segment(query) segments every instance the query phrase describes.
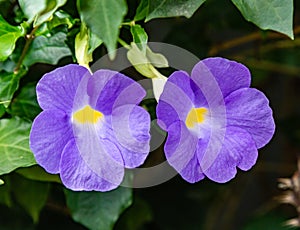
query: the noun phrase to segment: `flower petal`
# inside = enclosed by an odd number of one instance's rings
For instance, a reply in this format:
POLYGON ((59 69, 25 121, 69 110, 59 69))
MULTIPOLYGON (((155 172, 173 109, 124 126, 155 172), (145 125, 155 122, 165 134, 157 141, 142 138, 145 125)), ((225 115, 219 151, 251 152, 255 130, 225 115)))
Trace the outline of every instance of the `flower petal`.
MULTIPOLYGON (((64 185, 68 188, 77 191, 89 191, 93 190, 98 191, 108 191, 116 188, 120 184, 122 180, 124 175, 124 171, 120 172, 118 171, 110 176, 116 178, 112 180, 119 183, 111 183, 104 179, 92 170, 86 162, 82 158, 82 156, 77 147, 77 144, 73 138, 66 146, 63 152, 62 158, 60 163, 61 179, 64 185)), ((108 151, 118 152, 118 149, 111 143, 108 142, 104 144, 110 150, 108 151)), ((101 165, 98 166, 101 167, 101 165)))
POLYGON ((261 148, 269 142, 273 135, 275 130, 275 126, 274 121, 272 115, 272 111, 269 106, 269 102, 265 95, 261 92, 255 89, 251 88, 247 88, 245 89, 241 89, 234 92, 225 98, 225 102, 227 111, 227 121, 228 125, 232 126, 236 126, 244 129, 248 131, 252 136, 256 144, 256 148, 261 148))
POLYGON ((163 101, 159 101, 156 108, 157 122, 157 123, 163 130, 167 131, 170 125, 177 121, 180 121, 179 116, 175 109, 170 104, 163 101))
POLYGON ((82 78, 85 76, 87 77, 90 76, 89 71, 85 68, 81 66, 72 64, 66 66, 58 68, 51 72, 44 75, 38 83, 37 86, 37 97, 39 104, 43 110, 52 109, 57 109, 71 113, 73 105, 75 95, 82 78))
POLYGON ((191 80, 190 76, 184 71, 176 71, 170 75, 167 82, 175 84, 178 88, 178 90, 180 89, 181 91, 179 92, 185 92, 185 94, 189 97, 190 101, 194 102, 195 96, 192 87, 193 82, 191 80))
POLYGON ((196 155, 193 156, 193 157, 183 170, 180 173, 180 174, 184 180, 188 181, 190 183, 195 183, 205 178, 205 176, 202 171, 198 161, 198 159, 196 155))
MULTIPOLYGON (((171 82, 173 83, 177 86, 186 94, 193 103, 195 107, 207 107, 207 102, 202 92, 196 84, 190 77, 186 72, 182 71, 176 71, 168 78, 170 83, 171 82)), ((174 91, 173 94, 175 93, 174 91)))
POLYGON ((208 178, 216 182, 224 183, 230 180, 235 177, 237 171, 236 166, 243 170, 249 170, 256 162, 258 154, 257 149, 255 143, 250 134, 246 131, 240 128, 236 127, 232 127, 228 126, 226 132, 226 134, 223 145, 217 157, 211 166, 204 173, 208 178))
POLYGON ((167 82, 165 85, 163 92, 160 97, 157 107, 156 111, 158 120, 158 123, 162 129, 167 130, 170 125, 176 121, 180 120, 185 122, 186 117, 190 110, 194 105, 193 100, 194 102, 194 94, 192 89, 190 85, 191 84, 191 80, 187 74, 183 71, 176 71, 169 77, 167 82))
POLYGON ((167 160, 172 167, 187 181, 191 183, 194 183, 204 178, 204 175, 201 170, 196 153, 197 149, 198 139, 195 135, 192 135, 183 122, 178 121, 170 125, 169 128, 167 140, 164 149, 167 160))
POLYGON ((69 121, 70 119, 66 114, 59 110, 48 110, 40 113, 35 119, 32 126, 30 136, 30 147, 34 154, 36 160, 38 164, 45 168, 47 172, 52 173, 59 173, 59 164, 63 150, 68 141, 73 137, 72 128, 69 121))
POLYGON ((73 130, 77 148, 77 151, 81 158, 84 162, 89 170, 93 171, 97 176, 110 183, 116 185, 120 184, 121 180, 120 175, 124 175, 124 163, 121 155, 118 149, 109 138, 105 139, 101 138, 99 134, 105 130, 104 122, 102 120, 95 124, 88 123, 82 124, 73 123, 73 130))
POLYGON ((212 84, 213 78, 217 81, 219 87, 224 97, 225 97, 232 92, 241 88, 246 88, 250 87, 251 76, 249 71, 247 67, 239 63, 223 58, 217 57, 215 58, 208 58, 201 61, 195 65, 192 71, 192 78, 197 84, 200 89, 208 88, 207 87, 212 84))
POLYGON ((126 76, 122 74, 115 71, 107 70, 100 70, 95 72, 89 82, 88 86, 88 90, 90 97, 90 104, 100 111, 106 115, 111 113, 113 107, 117 107, 126 104, 138 104, 145 97, 146 93, 144 89, 138 83, 126 76))
POLYGON ((124 161, 125 167, 132 168, 140 166, 145 160, 149 152, 150 146, 150 116, 148 112, 140 106, 132 105, 124 105, 113 109, 112 114, 111 121, 113 134, 115 138, 116 144, 120 150, 124 161))

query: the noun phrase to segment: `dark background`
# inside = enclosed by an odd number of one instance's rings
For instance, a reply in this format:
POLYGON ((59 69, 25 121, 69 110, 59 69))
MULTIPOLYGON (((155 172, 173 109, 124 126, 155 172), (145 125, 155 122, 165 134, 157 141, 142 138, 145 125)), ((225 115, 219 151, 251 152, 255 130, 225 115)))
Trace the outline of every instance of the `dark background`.
MULTIPOLYGON (((211 56, 219 56, 238 61, 249 67, 253 76, 252 86, 261 90, 268 96, 274 115, 276 126, 276 131, 274 137, 268 145, 259 151, 259 158, 257 164, 248 172, 239 171, 235 179, 225 184, 218 184, 207 179, 194 184, 189 184, 178 176, 163 184, 154 187, 141 189, 134 189, 134 204, 124 212, 116 225, 115 229, 199 229, 207 230, 220 229, 241 229, 245 230, 258 229, 290 229, 283 226, 285 221, 297 216, 296 209, 289 205, 279 203, 277 198, 284 193, 278 187, 278 178, 291 177, 297 169, 297 158, 300 153, 300 108, 299 104, 300 92, 300 8, 299 1, 295 1, 294 29, 295 33, 295 40, 291 40, 286 36, 270 31, 262 31, 252 23, 247 22, 231 2, 227 0, 209 0, 189 19, 182 18, 162 19, 157 19, 144 24, 150 42, 163 42, 179 46, 193 53, 201 59, 211 56)), ((17 207, 11 208, 0 205, 0 229, 86 229, 71 219, 69 211, 66 207, 63 192, 59 185, 53 185, 50 198, 41 214, 40 222, 34 227, 30 218, 22 209, 17 207)), ((45 73, 57 67, 46 65, 38 64, 31 67, 30 73, 38 79, 45 73)), ((163 154, 161 149, 150 155, 149 164, 163 154)), ((128 18, 134 14, 136 6, 135 1, 130 1, 128 18)), ((64 7, 69 14, 75 9, 72 2, 64 7)), ((95 59, 103 54, 105 50, 101 48, 94 51, 95 59)), ((128 32, 122 31, 122 36, 130 42, 128 32)), ((60 61, 60 65, 71 62, 70 57, 60 61)))

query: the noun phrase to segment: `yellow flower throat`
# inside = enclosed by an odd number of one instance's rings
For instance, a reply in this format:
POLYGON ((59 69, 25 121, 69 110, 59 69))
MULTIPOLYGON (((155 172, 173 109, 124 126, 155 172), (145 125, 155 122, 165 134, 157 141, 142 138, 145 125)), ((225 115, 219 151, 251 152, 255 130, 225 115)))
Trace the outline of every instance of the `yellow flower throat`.
POLYGON ((192 128, 198 123, 203 123, 205 119, 205 115, 206 115, 208 110, 206 108, 200 107, 202 108, 192 108, 189 112, 186 118, 185 123, 188 128, 192 128))
POLYGON ((73 120, 81 124, 89 123, 94 124, 98 122, 98 120, 104 117, 104 115, 100 112, 96 110, 95 110, 88 105, 83 108, 83 109, 76 111, 73 115, 73 120))

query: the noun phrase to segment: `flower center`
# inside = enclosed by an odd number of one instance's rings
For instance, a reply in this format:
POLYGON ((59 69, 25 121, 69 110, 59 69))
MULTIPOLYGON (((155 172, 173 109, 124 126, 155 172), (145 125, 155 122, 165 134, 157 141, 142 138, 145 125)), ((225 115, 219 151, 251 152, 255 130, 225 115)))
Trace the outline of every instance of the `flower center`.
POLYGON ((203 123, 205 119, 205 116, 207 112, 207 109, 202 107, 200 108, 192 108, 189 112, 186 118, 185 123, 188 128, 192 128, 198 123, 203 123))
POLYGON ((104 115, 100 112, 96 110, 95 110, 88 105, 83 108, 83 109, 76 111, 73 115, 73 119, 79 123, 83 124, 86 123, 90 123, 94 124, 97 123, 98 120, 104 117, 104 115))

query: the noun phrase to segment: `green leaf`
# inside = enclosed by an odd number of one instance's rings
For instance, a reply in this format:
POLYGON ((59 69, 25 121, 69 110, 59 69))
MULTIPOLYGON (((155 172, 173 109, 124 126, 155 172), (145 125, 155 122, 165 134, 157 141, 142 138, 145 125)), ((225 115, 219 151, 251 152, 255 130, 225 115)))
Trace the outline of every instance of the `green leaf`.
POLYGON ((9 173, 17 168, 22 167, 27 167, 36 164, 34 157, 29 147, 29 134, 31 126, 31 123, 16 117, 9 119, 4 119, 0 120, 0 155, 1 153, 0 162, 0 175, 9 173))
POLYGON ((67 204, 70 209, 73 219, 78 222, 82 224, 88 228, 92 230, 104 230, 113 229, 113 227, 122 212, 131 205, 132 201, 132 190, 124 187, 120 187, 115 190, 108 192, 76 192, 68 190, 65 191, 66 196, 67 204))
POLYGON ((26 74, 25 70, 21 69, 17 74, 13 73, 3 72, 5 71, 0 72, 0 104, 7 108, 10 103, 12 99, 14 94, 18 88, 19 86, 19 81, 22 76, 26 74))
POLYGON ((13 26, 6 22, 2 16, 0 14, 0 61, 2 61, 6 60, 9 55, 11 55, 11 54, 15 48, 15 44, 18 38, 25 35, 25 30, 20 26, 13 26))
POLYGON ((0 181, 0 186, 4 184, 4 182, 1 178, 0 181))
POLYGON ((150 0, 149 3, 149 7, 145 22, 155 18, 175 17, 180 16, 184 16, 188 18, 190 18, 195 12, 206 0, 150 0))
POLYGON ((55 11, 60 7, 64 5, 67 1, 68 0, 46 0, 46 8, 41 12, 40 12, 38 16, 34 22, 34 27, 41 25, 44 22, 50 20, 52 16, 55 11))
POLYGON ((116 229, 129 230, 136 230, 143 229, 143 226, 153 220, 153 214, 150 207, 148 203, 138 197, 135 197, 134 201, 132 205, 132 206, 127 209, 119 220, 116 226, 116 229))
POLYGON ((21 88, 21 90, 19 94, 14 98, 8 110, 9 113, 15 116, 27 118, 33 120, 41 111, 36 98, 36 88, 35 84, 31 83, 30 83, 21 88))
POLYGON ((92 60, 92 55, 88 53, 89 43, 89 35, 88 30, 84 23, 82 23, 80 28, 80 32, 76 35, 75 40, 75 56, 78 63, 78 64, 89 67, 89 62, 93 61, 92 60))
POLYGON ((78 63, 89 68, 89 64, 93 59, 92 54, 95 49, 102 44, 102 42, 96 35, 91 33, 89 29, 86 26, 84 22, 81 23, 80 32, 76 35, 75 40, 75 55, 78 63))
POLYGON ((65 42, 67 38, 67 34, 63 32, 59 32, 49 37, 44 36, 40 36, 35 38, 31 44, 27 53, 24 59, 23 64, 27 66, 30 66, 35 63, 45 63, 49 64, 56 65, 61 58, 72 55, 71 54, 71 52, 69 48, 65 42))
POLYGON ((136 11, 136 13, 134 19, 136 21, 138 21, 143 19, 147 16, 149 8, 149 0, 141 0, 139 5, 136 11))
POLYGON ((236 0, 231 0, 240 11, 246 20, 251 21, 259 27, 264 30, 270 29, 287 35, 292 39, 294 39, 293 30, 293 0, 267 0, 263 1, 259 0, 250 0, 246 1, 236 0))
POLYGON ((130 62, 139 73, 148 78, 166 78, 160 74, 155 68, 154 66, 159 67, 168 67, 168 62, 166 58, 161 54, 152 52, 150 48, 148 46, 146 49, 146 53, 140 50, 135 43, 131 43, 131 47, 127 53, 127 57, 130 62))
POLYGON ((70 15, 63 11, 56 11, 50 21, 45 22, 39 26, 35 33, 35 36, 45 35, 50 34, 53 29, 59 26, 64 25, 69 29, 75 24, 76 20, 71 17, 70 15))
POLYGON ((148 78, 156 78, 158 72, 154 67, 149 61, 144 53, 139 49, 135 43, 133 43, 131 44, 131 48, 127 53, 127 57, 130 62, 139 73, 148 78))
POLYGON ((41 12, 46 8, 47 4, 46 0, 37 0, 33 1, 29 0, 18 0, 20 7, 22 10, 25 16, 28 20, 29 23, 33 22, 34 18, 41 12))
POLYGON ((34 166, 24 168, 20 168, 16 170, 17 173, 28 179, 33 180, 45 182, 54 182, 61 183, 60 177, 59 176, 55 174, 51 174, 47 173, 44 169, 37 165, 32 165, 34 166))
POLYGON ((117 41, 119 33, 119 29, 126 13, 127 9, 126 1, 122 0, 113 0, 115 1, 107 0, 100 0, 102 1, 94 0, 88 0, 90 1, 82 0, 77 0, 77 7, 82 21, 86 24, 88 28, 102 40, 107 48, 110 58, 114 58, 117 41))
POLYGON ((100 46, 103 42, 98 36, 90 31, 88 32, 90 32, 89 45, 88 53, 92 54, 94 50, 100 46))
POLYGON ((148 36, 144 29, 139 25, 133 25, 130 30, 133 37, 133 42, 136 43, 140 50, 144 52, 146 51, 147 44, 148 38, 148 36))
MULTIPOLYGON (((14 51, 12 54, 12 55, 9 56, 4 62, 0 62, 0 71, 1 69, 0 73, 1 71, 10 72, 14 72, 15 68, 17 64, 14 60, 12 60, 14 55, 14 51)), ((18 49, 15 49, 16 53, 17 52, 16 50, 18 49)), ((19 58, 19 55, 18 56, 19 58)))
POLYGON ((160 68, 165 68, 169 67, 168 62, 168 61, 165 57, 165 56, 159 53, 155 53, 148 47, 147 46, 146 52, 146 56, 150 63, 154 66, 160 68))
POLYGON ((34 0, 36 1, 28 0, 18 0, 21 8, 27 18, 29 23, 34 22, 34 27, 41 25, 44 22, 49 20, 57 9, 65 4, 67 0, 34 0))
POLYGON ((15 198, 20 205, 25 209, 32 218, 35 224, 36 223, 38 222, 40 212, 44 206, 47 200, 49 191, 49 183, 38 182, 36 181, 24 179, 23 177, 16 177, 16 175, 13 179, 12 184, 13 190, 12 190, 15 198))
POLYGON ((0 118, 5 114, 6 110, 6 109, 3 104, 0 104, 0 118))

